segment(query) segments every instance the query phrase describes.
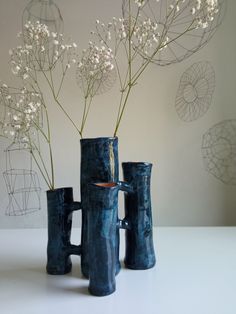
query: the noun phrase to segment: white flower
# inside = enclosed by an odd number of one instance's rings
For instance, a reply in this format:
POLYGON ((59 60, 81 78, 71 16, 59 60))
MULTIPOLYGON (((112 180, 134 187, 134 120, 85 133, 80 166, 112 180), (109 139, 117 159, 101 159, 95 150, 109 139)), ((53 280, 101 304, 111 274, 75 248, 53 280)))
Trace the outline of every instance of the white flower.
POLYGON ((136 3, 138 7, 140 7, 144 6, 144 5, 146 1, 144 0, 135 0, 134 3, 135 1, 135 5, 136 3))
POLYGON ((10 101, 9 104, 4 101, 4 96, 0 93, 0 105, 5 107, 6 114, 4 120, 0 122, 2 122, 2 129, 3 133, 7 136, 21 138, 26 137, 30 129, 34 129, 35 126, 38 122, 40 111, 40 106, 41 100, 39 95, 33 92, 28 91, 25 87, 21 89, 13 88, 8 88, 7 91, 8 94, 7 97, 10 101), (24 89, 24 94, 21 93, 24 89))
POLYGON ((77 47, 77 43, 67 43, 64 38, 62 34, 58 34, 55 32, 50 32, 47 25, 42 24, 39 22, 34 23, 29 21, 26 24, 20 37, 22 40, 22 44, 11 50, 10 54, 11 58, 12 72, 16 75, 24 79, 28 78, 27 74, 30 71, 34 72, 35 70, 40 71, 45 70, 54 69, 60 60, 66 67, 66 63, 71 62, 71 58, 75 58, 75 51, 74 51, 77 47))
POLYGON ((82 87, 85 95, 89 93, 90 96, 93 96, 101 92, 101 86, 103 86, 105 81, 109 80, 109 74, 114 68, 113 61, 114 63, 114 57, 111 49, 103 45, 99 47, 94 42, 90 41, 87 49, 83 50, 82 56, 81 60, 77 63, 77 79, 79 83, 82 87))

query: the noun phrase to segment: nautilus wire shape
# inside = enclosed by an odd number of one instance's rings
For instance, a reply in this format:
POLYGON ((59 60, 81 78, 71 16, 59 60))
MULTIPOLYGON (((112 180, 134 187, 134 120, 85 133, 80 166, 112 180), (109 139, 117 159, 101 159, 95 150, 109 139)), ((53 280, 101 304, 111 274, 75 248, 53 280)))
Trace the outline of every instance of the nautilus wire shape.
POLYGON ((224 120, 220 122, 212 127, 203 135, 202 148, 202 154, 205 167, 206 170, 222 182, 228 185, 236 185, 236 118, 231 120, 224 120))
MULTIPOLYGON (((134 49, 146 60, 150 59, 151 62, 159 65, 164 66, 183 61, 184 60, 192 55, 207 44, 213 36, 222 22, 224 18, 226 10, 226 0, 218 0, 218 6, 219 10, 212 21, 209 22, 207 28, 200 27, 194 30, 191 23, 194 17, 191 11, 192 7, 196 7, 197 0, 193 0, 179 1, 179 8, 174 19, 168 17, 171 7, 176 5, 175 1, 171 0, 145 0, 140 9, 139 20, 149 19, 153 22, 157 24, 157 29, 161 38, 164 33, 164 37, 168 39, 169 44, 163 49, 160 49, 153 57, 152 55, 159 43, 157 42, 149 52, 147 53, 137 46, 133 45, 134 49), (188 27, 190 30, 187 31, 188 27)), ((122 9, 124 18, 127 19, 129 10, 129 0, 123 0, 123 4, 122 9)), ((133 17, 136 17, 138 8, 136 1, 131 1, 131 8, 133 17)), ((206 16, 207 12, 202 15, 206 16)))
POLYGON ((212 66, 209 62, 205 61, 196 63, 189 67, 183 74, 180 80, 179 88, 177 92, 175 105, 177 113, 180 119, 186 122, 190 122, 198 119, 202 117, 208 110, 211 105, 212 101, 212 97, 215 89, 215 72, 212 66))
POLYGON ((42 24, 46 24, 52 33, 53 32, 58 33, 58 34, 63 32, 64 24, 63 25, 63 20, 59 7, 55 4, 53 0, 31 0, 25 8, 23 14, 22 18, 22 22, 23 26, 28 22, 26 21, 32 21, 30 22, 34 23, 38 21, 42 24))
POLYGON ((19 216, 26 215, 32 213, 41 209, 41 190, 37 172, 32 169, 32 158, 27 150, 23 144, 19 143, 13 143, 7 148, 5 152, 6 156, 6 169, 3 173, 4 178, 7 190, 9 200, 8 205, 6 211, 6 215, 11 216, 19 216), (23 162, 22 158, 26 157, 24 161, 28 160, 27 161, 27 166, 23 167, 19 167, 19 157, 23 162))

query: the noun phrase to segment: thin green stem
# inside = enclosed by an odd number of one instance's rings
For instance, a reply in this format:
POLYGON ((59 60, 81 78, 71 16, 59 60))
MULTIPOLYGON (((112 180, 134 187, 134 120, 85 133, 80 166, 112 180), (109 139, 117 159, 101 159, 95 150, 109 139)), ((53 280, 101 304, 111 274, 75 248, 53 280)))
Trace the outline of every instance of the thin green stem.
POLYGON ((54 92, 53 95, 55 101, 66 116, 74 127, 81 137, 82 137, 81 133, 78 127, 77 126, 66 111, 57 98, 54 92))
MULTIPOLYGON (((38 147, 36 147, 38 146, 34 144, 32 147, 33 147, 33 151, 34 149, 36 150, 39 157, 42 165, 44 169, 46 175, 49 181, 51 181, 50 177, 49 175, 45 164, 41 153, 38 147)), ((32 145, 32 141, 31 144, 32 145)))
POLYGON ((33 151, 32 147, 32 143, 29 135, 30 147, 31 147, 30 152, 40 172, 46 183, 49 188, 50 189, 54 189, 54 187, 50 179, 46 178, 46 177, 36 157, 33 151))
POLYGON ((118 122, 116 125, 115 131, 114 133, 114 137, 118 136, 117 135, 118 130, 120 125, 121 120, 123 116, 124 112, 129 96, 130 92, 132 88, 132 85, 129 85, 127 93, 125 98, 124 103, 122 107, 122 109, 119 117, 118 122))
POLYGON ((43 172, 32 150, 31 152, 30 152, 40 172, 47 185, 50 190, 53 190, 54 188, 50 181, 48 181, 43 172))
POLYGON ((91 96, 89 102, 88 107, 86 104, 87 110, 85 110, 85 115, 83 121, 83 123, 81 127, 81 137, 83 133, 83 132, 87 119, 90 109, 92 101, 93 98, 91 96))

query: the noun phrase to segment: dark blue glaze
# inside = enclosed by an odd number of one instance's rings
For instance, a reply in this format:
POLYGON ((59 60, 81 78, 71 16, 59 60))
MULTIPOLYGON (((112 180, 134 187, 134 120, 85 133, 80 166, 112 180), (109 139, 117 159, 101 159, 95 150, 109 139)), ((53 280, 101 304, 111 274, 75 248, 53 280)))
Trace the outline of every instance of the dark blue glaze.
POLYGON ((73 211, 81 208, 81 204, 78 202, 74 202, 73 197, 73 192, 72 188, 61 188, 59 189, 51 190, 47 191, 48 220, 48 234, 47 257, 47 264, 46 268, 48 273, 54 275, 60 275, 65 274, 71 271, 72 265, 70 255, 72 254, 76 255, 80 255, 81 251, 80 246, 71 245, 70 240, 71 235, 72 219, 72 213, 73 211))
POLYGON ((88 215, 88 229, 89 251, 89 289, 90 293, 96 296, 105 296, 114 292, 116 288, 115 276, 116 270, 117 258, 116 254, 117 250, 117 234, 118 226, 117 221, 118 203, 118 196, 119 186, 114 183, 105 183, 103 184, 91 184, 88 189, 89 193, 88 198, 88 202, 89 208, 87 213, 88 215))
POLYGON ((124 261, 127 268, 140 270, 143 269, 148 269, 154 266, 156 261, 153 243, 152 218, 151 200, 150 191, 150 184, 152 164, 139 162, 127 162, 122 164, 124 180, 132 186, 134 192, 125 194, 125 216, 129 226, 126 231, 126 248, 125 259, 124 261))
MULTIPOLYGON (((88 212, 89 208, 88 199, 89 194, 88 190, 88 186, 90 183, 101 182, 117 182, 119 177, 118 147, 118 138, 106 138, 81 139, 81 191, 82 213, 82 228, 81 243, 82 247, 81 266, 82 273, 87 279, 89 276, 88 233, 88 212)), ((119 230, 117 230, 116 261, 116 273, 118 273, 120 269, 119 254, 119 230)))

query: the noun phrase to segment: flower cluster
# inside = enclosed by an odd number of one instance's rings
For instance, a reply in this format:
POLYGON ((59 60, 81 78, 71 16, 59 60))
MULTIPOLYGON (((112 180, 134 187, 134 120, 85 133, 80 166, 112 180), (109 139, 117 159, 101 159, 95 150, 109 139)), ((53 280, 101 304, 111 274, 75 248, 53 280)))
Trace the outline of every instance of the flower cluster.
POLYGON ((162 37, 162 31, 158 28, 160 28, 158 24, 154 22, 149 18, 142 21, 137 21, 133 29, 132 44, 133 48, 137 50, 143 54, 145 57, 145 55, 149 55, 149 56, 157 49, 161 50, 166 47, 167 44, 169 39, 167 35, 164 40, 162 37))
POLYGON ((112 22, 110 22, 106 25, 97 20, 96 27, 96 32, 92 32, 100 41, 101 44, 106 44, 106 46, 110 46, 112 40, 114 43, 114 55, 116 55, 120 47, 120 44, 123 40, 124 45, 128 44, 130 35, 131 46, 142 55, 146 58, 146 56, 150 55, 158 48, 160 50, 164 49, 167 45, 169 39, 168 36, 163 36, 163 29, 160 29, 160 25, 153 21, 149 18, 143 20, 141 19, 137 19, 119 18, 113 17, 112 22))
POLYGON ((8 87, 5 83, 0 88, 0 110, 4 113, 1 118, 1 128, 2 134, 6 137, 15 139, 26 142, 29 140, 29 134, 30 130, 35 129, 39 126, 41 115, 41 99, 40 95, 34 92, 28 91, 25 87, 21 89, 13 88, 8 87))
POLYGON ((127 21, 123 18, 119 18, 113 17, 112 21, 107 24, 102 23, 98 19, 96 22, 96 32, 92 31, 91 34, 96 36, 98 41, 103 45, 105 44, 107 47, 111 45, 109 42, 112 40, 115 40, 115 45, 114 43, 115 49, 114 54, 116 54, 119 43, 123 40, 127 39, 128 30, 127 26, 127 21))
POLYGON ((196 21, 197 23, 196 28, 203 28, 203 29, 208 27, 210 22, 212 22, 219 11, 219 5, 218 0, 196 0, 196 5, 191 8, 191 12, 194 17, 196 14, 196 21))
POLYGON ((44 71, 53 69, 58 61, 65 63, 65 68, 70 68, 71 64, 76 63, 75 55, 77 46, 76 43, 69 44, 65 42, 63 35, 51 32, 46 25, 39 22, 33 23, 29 21, 24 26, 23 32, 19 33, 18 36, 22 41, 22 45, 17 46, 16 48, 9 51, 11 57, 12 73, 24 79, 28 79, 34 71, 42 70, 44 71))
MULTIPOLYGON (((173 18, 177 13, 185 11, 185 14, 190 11, 193 16, 193 20, 195 28, 206 28, 210 25, 208 24, 213 21, 216 15, 219 11, 219 0, 192 0, 188 1, 184 0, 172 0, 172 1, 160 4, 164 7, 166 6, 166 10, 167 14, 166 15, 168 21, 168 17, 173 23, 173 18)), ((133 0, 136 7, 136 11, 142 12, 145 7, 149 7, 154 2, 159 3, 161 0, 133 0)), ((128 0, 124 0, 124 5, 126 12, 129 10, 128 0)), ((132 10, 133 13, 135 10, 132 10)))
POLYGON ((77 80, 82 89, 84 93, 85 97, 92 97, 95 95, 105 92, 110 83, 109 81, 112 76, 114 76, 115 72, 113 61, 114 57, 111 49, 106 47, 103 45, 99 47, 93 42, 90 41, 87 49, 83 50, 81 59, 77 66, 77 80))
POLYGON ((142 7, 145 3, 145 0, 136 0, 134 1, 135 3, 138 7, 142 7))

